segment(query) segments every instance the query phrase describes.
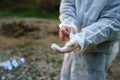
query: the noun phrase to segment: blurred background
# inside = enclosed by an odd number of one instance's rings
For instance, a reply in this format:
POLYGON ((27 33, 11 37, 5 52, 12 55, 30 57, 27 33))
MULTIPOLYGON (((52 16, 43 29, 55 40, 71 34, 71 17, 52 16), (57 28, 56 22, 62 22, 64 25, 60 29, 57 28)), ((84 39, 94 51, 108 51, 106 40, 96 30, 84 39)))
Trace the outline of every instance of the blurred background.
POLYGON ((4 17, 2 16, 7 17, 9 16, 14 17, 21 17, 21 18, 25 17, 29 17, 44 18, 49 18, 58 19, 59 12, 59 8, 60 0, 18 0, 20 1, 16 0, 10 0, 12 1, 6 0, 0 0, 0 9, 1 17, 4 17))
MULTIPOLYGON (((52 43, 58 43, 58 44, 63 46, 64 42, 60 41, 58 36, 59 14, 59 10, 60 0, 0 0, 0 63, 6 62, 6 61, 14 59, 18 61, 20 58, 24 57, 25 59, 25 64, 12 69, 11 71, 6 70, 2 67, 0 67, 0 80, 59 80, 60 78, 60 71, 62 66, 63 56, 62 54, 59 54, 53 51, 52 51, 50 47, 52 43)), ((113 63, 108 73, 108 80, 120 80, 120 67, 119 69, 120 63, 120 56, 119 53, 116 59, 113 63)))

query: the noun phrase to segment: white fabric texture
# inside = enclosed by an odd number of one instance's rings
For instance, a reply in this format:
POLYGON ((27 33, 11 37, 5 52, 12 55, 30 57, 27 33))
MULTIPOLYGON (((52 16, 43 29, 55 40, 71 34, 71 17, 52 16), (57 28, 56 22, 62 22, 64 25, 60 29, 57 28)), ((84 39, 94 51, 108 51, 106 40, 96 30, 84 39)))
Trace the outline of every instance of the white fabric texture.
POLYGON ((60 22, 61 20, 60 26, 64 25, 72 27, 78 30, 80 27, 81 32, 77 32, 73 37, 75 36, 75 40, 72 41, 69 42, 71 42, 70 45, 73 45, 75 41, 79 42, 79 46, 80 46, 83 52, 79 54, 77 54, 74 52, 66 53, 64 59, 63 65, 61 73, 61 80, 106 80, 106 72, 109 67, 115 58, 118 52, 118 48, 119 48, 118 42, 120 39, 120 0, 61 0, 60 11, 60 22), (90 47, 92 46, 93 48, 90 47))

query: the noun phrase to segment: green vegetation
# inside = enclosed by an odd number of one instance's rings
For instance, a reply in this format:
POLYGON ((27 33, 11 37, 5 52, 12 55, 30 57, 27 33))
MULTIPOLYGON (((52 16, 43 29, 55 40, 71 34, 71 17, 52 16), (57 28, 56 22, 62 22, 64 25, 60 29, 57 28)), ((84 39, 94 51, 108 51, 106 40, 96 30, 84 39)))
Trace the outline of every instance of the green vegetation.
POLYGON ((13 17, 22 18, 29 17, 33 18, 31 17, 38 18, 47 18, 54 19, 58 19, 59 13, 59 11, 51 12, 45 12, 39 9, 24 9, 14 10, 10 10, 0 9, 0 17, 13 17))
POLYGON ((54 19, 58 19, 59 11, 60 0, 11 0, 13 1, 9 0, 11 1, 7 0, 0 0, 0 17, 14 17, 23 18, 27 17, 42 18, 47 18, 54 19))
POLYGON ((20 48, 24 48, 28 46, 28 44, 22 43, 23 44, 19 44, 18 43, 17 48, 22 49, 20 48))

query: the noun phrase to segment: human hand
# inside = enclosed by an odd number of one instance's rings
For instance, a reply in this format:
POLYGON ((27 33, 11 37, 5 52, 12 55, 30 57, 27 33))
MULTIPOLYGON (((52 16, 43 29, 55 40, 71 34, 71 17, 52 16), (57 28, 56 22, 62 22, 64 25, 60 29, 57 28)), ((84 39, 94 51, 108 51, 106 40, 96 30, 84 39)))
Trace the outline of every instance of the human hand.
POLYGON ((75 34, 75 29, 71 27, 67 26, 62 26, 61 28, 60 26, 59 32, 59 36, 62 41, 65 41, 69 39, 70 32, 71 33, 75 34))
POLYGON ((52 44, 51 47, 52 49, 58 52, 63 53, 67 53, 73 51, 78 45, 78 41, 76 39, 75 35, 71 33, 70 34, 70 40, 63 46, 65 47, 60 47, 60 46, 56 44, 52 44))

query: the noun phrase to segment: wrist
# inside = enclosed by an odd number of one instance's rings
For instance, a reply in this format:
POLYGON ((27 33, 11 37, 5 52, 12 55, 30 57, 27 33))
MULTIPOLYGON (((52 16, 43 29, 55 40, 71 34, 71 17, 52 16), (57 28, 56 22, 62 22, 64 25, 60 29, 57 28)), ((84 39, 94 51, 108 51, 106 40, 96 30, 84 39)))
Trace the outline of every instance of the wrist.
POLYGON ((71 24, 64 24, 63 23, 59 24, 59 26, 60 30, 61 28, 67 26, 65 27, 69 27, 73 29, 74 29, 75 33, 77 33, 77 27, 75 25, 71 24))

